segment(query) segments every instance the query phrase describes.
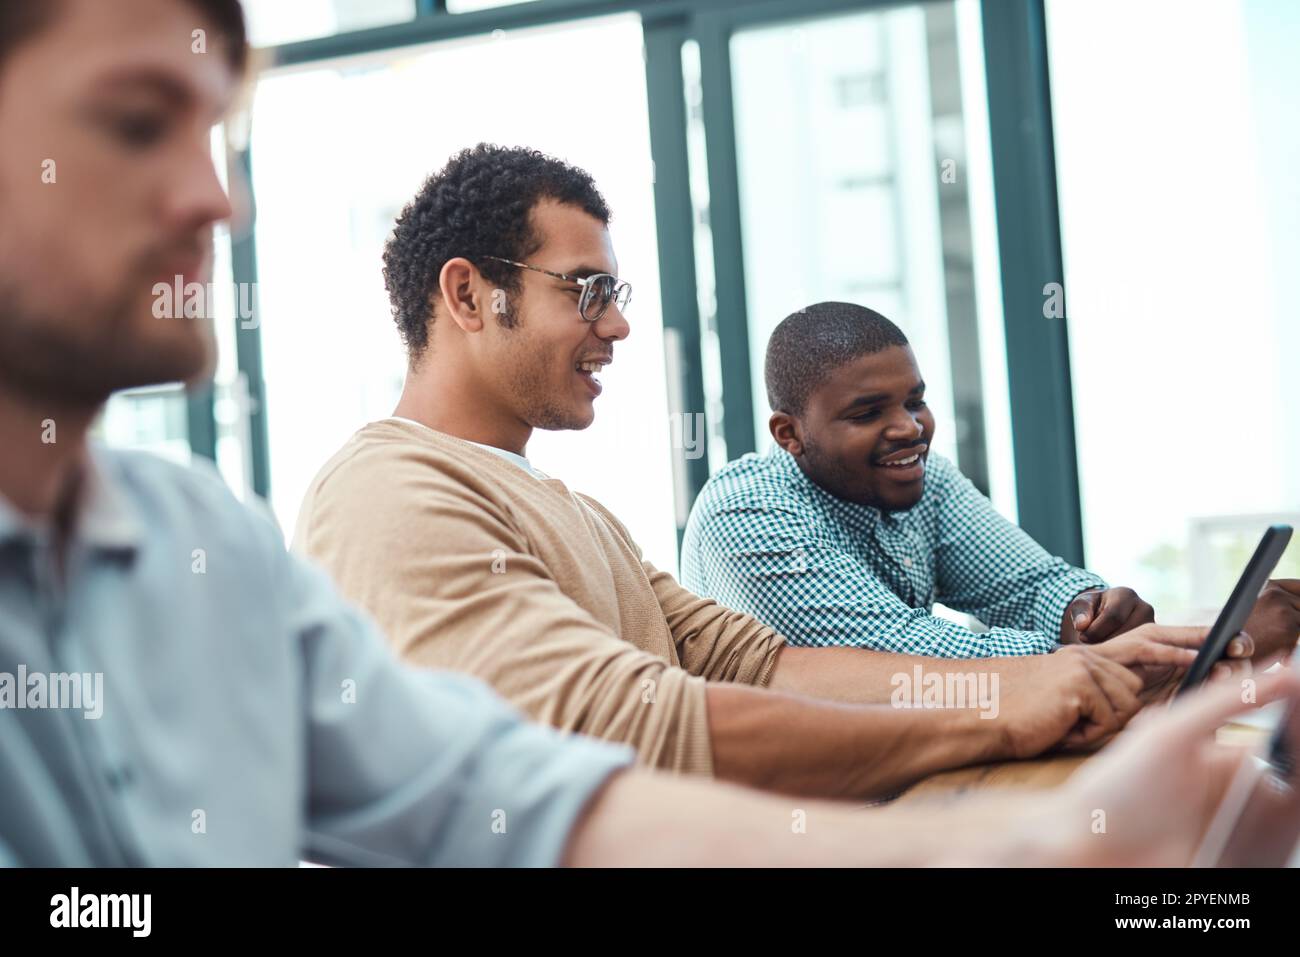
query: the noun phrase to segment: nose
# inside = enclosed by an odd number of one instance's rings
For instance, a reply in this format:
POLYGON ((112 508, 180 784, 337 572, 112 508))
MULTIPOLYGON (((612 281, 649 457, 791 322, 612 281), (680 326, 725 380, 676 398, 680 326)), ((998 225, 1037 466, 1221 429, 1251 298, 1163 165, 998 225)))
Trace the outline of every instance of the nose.
POLYGON ((593 325, 593 332, 598 338, 608 342, 623 340, 630 334, 630 327, 622 312, 616 304, 611 302, 602 316, 593 325))
POLYGON ((919 439, 925 432, 925 426, 911 410, 901 407, 887 424, 886 431, 886 436, 890 441, 903 442, 919 439))
POLYGON ((198 229, 229 220, 232 215, 232 206, 215 168, 209 141, 205 136, 200 143, 189 149, 167 198, 167 214, 169 225, 178 231, 198 229))

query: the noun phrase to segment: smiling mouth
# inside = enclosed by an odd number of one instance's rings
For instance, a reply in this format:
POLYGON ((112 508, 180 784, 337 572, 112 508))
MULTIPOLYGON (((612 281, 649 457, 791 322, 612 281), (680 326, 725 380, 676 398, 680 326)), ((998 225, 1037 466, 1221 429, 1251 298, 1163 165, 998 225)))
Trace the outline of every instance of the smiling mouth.
POLYGON ((575 364, 575 370, 582 377, 595 395, 599 395, 603 388, 600 381, 595 374, 601 372, 608 362, 600 360, 590 360, 581 362, 575 364))
POLYGON ((909 468, 917 463, 921 458, 921 453, 915 453, 905 458, 890 462, 883 462, 879 463, 880 467, 895 469, 904 469, 909 468))
POLYGON ((925 464, 928 447, 928 443, 919 443, 911 447, 894 451, 873 463, 874 467, 889 473, 891 478, 908 483, 919 481, 925 475, 925 464))

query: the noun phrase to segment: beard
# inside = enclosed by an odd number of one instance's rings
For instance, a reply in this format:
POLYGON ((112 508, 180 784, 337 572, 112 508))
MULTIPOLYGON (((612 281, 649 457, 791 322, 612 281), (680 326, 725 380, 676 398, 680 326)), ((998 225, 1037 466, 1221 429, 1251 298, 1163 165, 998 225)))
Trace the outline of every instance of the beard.
POLYGON ((523 410, 523 417, 530 427, 549 431, 580 430, 590 426, 593 416, 589 413, 565 406, 554 397, 548 387, 547 372, 551 365, 543 361, 520 369, 510 381, 514 407, 523 410))
POLYGON ((546 407, 536 410, 531 419, 530 424, 533 428, 549 431, 583 430, 590 425, 594 417, 582 416, 554 407, 546 407))
POLYGON ((859 487, 855 477, 832 456, 823 453, 822 447, 805 433, 803 437, 804 469, 816 484, 840 498, 864 504, 863 490, 859 487))
POLYGON ((564 403, 556 394, 551 381, 552 370, 562 362, 556 351, 532 346, 527 342, 529 325, 513 306, 508 306, 504 314, 498 315, 501 328, 516 339, 513 352, 522 359, 504 379, 503 383, 510 397, 510 404, 531 428, 549 431, 583 430, 592 424, 594 414, 590 408, 582 409, 564 403))
POLYGON ((841 499, 865 506, 888 511, 898 512, 910 510, 920 501, 920 490, 911 501, 892 501, 879 497, 882 493, 863 481, 859 474, 832 455, 824 453, 820 445, 805 435, 803 439, 805 461, 802 469, 815 484, 841 499))
POLYGON ((197 319, 155 319, 129 286, 108 302, 84 303, 71 307, 78 314, 70 319, 67 307, 42 306, 30 301, 17 279, 0 275, 0 386, 34 398, 79 404, 99 404, 120 389, 195 379, 211 366, 210 335, 197 328, 157 336, 141 334, 148 322, 200 323, 197 319))

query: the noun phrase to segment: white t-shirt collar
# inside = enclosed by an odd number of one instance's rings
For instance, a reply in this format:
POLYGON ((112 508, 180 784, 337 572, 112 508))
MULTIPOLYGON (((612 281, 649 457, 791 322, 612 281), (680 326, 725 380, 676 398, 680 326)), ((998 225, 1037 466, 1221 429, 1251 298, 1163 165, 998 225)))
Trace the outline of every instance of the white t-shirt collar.
MULTIPOLYGON (((536 478, 545 480, 549 477, 532 466, 526 457, 513 452, 470 440, 463 440, 492 453, 518 466, 536 478)), ((390 416, 389 420, 415 425, 430 431, 435 431, 421 423, 401 416, 390 416)))

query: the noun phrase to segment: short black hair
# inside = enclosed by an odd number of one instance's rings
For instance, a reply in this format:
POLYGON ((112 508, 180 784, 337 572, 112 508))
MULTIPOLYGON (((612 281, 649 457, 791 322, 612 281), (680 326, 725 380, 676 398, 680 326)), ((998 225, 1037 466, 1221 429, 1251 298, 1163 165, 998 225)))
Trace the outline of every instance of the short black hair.
POLYGON ((908 346, 908 340, 899 327, 876 311, 860 305, 842 302, 822 302, 804 308, 786 317, 774 330, 768 342, 765 359, 765 381, 770 409, 794 415, 802 414, 809 396, 832 371, 864 355, 875 353, 894 346, 908 346))
MULTIPOLYGON (((3 0, 0 4, 0 63, 20 44, 29 40, 49 25, 60 11, 56 0, 3 0)), ((226 41, 227 59, 234 73, 242 75, 247 67, 248 51, 246 25, 240 0, 183 0, 207 18, 217 27, 220 36, 226 41)))
MULTIPOLYGON (((535 150, 482 143, 455 154, 442 169, 430 176, 400 214, 383 252, 383 274, 397 328, 412 360, 426 349, 441 269, 452 258, 463 257, 474 263, 486 279, 509 293, 517 292, 521 281, 518 268, 485 257, 493 256, 523 262, 543 244, 530 219, 537 202, 548 199, 575 206, 607 225, 610 219, 609 209, 589 173, 535 150)), ((497 317, 506 325, 513 324, 508 314, 497 317)))

